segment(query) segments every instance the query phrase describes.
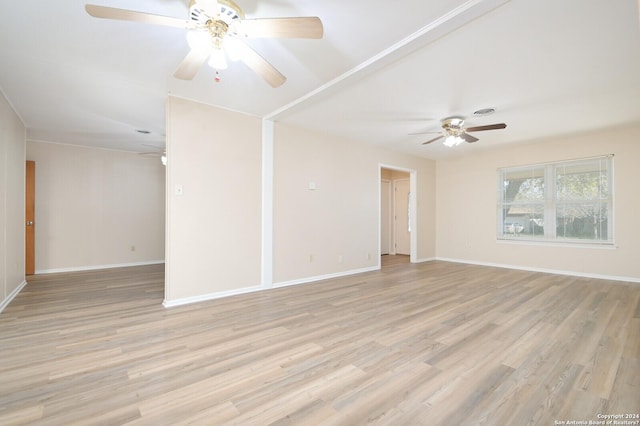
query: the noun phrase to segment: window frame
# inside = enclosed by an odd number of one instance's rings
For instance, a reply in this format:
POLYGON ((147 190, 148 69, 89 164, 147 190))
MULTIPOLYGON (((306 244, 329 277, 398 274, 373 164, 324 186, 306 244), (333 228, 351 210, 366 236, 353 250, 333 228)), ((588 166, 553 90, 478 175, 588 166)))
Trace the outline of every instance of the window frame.
MULTIPOLYGON (((615 246, 614 219, 614 154, 600 156, 500 168, 497 171, 497 187, 496 235, 497 241, 552 244, 577 246, 604 247, 615 246), (607 207, 607 239, 568 238, 557 235, 557 217, 558 207, 572 203, 580 203, 581 200, 560 200, 558 196, 557 184, 558 168, 593 163, 604 160, 606 167, 604 171, 607 177, 607 196, 598 198, 598 202, 607 207), (534 170, 542 170, 543 184, 543 199, 539 201, 505 201, 505 178, 508 173, 520 173, 532 170, 532 177, 536 177, 534 170), (512 205, 540 206, 543 212, 544 233, 540 236, 504 232, 509 223, 504 214, 505 206, 514 206, 512 205)), ((594 200, 585 199, 581 201, 590 203, 594 200)))

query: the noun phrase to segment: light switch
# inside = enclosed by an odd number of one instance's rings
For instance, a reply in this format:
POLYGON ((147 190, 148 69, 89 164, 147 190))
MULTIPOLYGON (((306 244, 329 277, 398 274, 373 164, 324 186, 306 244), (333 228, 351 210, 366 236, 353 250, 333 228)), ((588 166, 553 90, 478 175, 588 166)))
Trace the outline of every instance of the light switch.
POLYGON ((175 187, 175 195, 178 196, 182 196, 184 192, 183 190, 183 186, 179 184, 176 184, 175 187))
POLYGON ((316 182, 309 182, 308 185, 308 189, 311 190, 316 190, 317 186, 316 187, 316 182))

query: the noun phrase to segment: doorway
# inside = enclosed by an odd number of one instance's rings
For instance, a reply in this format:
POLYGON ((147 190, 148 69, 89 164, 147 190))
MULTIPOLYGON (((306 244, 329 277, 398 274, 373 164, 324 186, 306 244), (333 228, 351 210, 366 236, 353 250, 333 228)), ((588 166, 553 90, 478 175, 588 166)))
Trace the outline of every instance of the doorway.
POLYGON ((416 257, 416 241, 415 222, 416 214, 415 189, 416 172, 413 170, 384 165, 380 165, 380 209, 379 213, 380 221, 380 256, 386 256, 403 255, 412 262, 416 257))

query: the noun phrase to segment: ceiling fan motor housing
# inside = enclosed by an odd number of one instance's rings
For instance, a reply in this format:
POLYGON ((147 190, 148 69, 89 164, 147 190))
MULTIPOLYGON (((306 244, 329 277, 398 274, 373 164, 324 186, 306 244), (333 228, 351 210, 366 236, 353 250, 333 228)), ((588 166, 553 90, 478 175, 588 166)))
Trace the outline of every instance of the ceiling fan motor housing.
POLYGON ((190 0, 189 11, 190 9, 190 19, 195 22, 203 26, 209 26, 209 21, 220 21, 228 25, 235 20, 245 18, 244 13, 240 7, 231 0, 190 0))
POLYGON ((464 119, 460 117, 450 117, 443 120, 442 126, 446 133, 453 136, 458 136, 464 132, 464 119))

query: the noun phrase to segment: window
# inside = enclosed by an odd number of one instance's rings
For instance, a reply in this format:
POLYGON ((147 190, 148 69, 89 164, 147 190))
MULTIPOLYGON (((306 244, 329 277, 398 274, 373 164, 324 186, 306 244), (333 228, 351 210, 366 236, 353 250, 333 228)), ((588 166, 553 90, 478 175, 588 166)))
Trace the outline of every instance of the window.
POLYGON ((613 156, 608 156, 571 161, 498 169, 498 224, 497 235, 499 239, 515 239, 519 240, 613 244, 612 220, 613 216, 613 180, 612 176, 613 156))

